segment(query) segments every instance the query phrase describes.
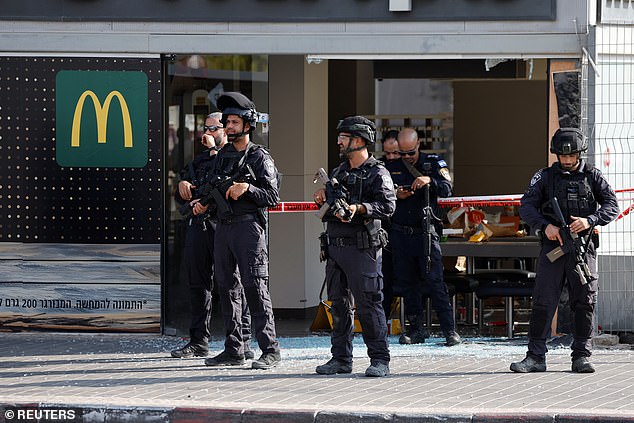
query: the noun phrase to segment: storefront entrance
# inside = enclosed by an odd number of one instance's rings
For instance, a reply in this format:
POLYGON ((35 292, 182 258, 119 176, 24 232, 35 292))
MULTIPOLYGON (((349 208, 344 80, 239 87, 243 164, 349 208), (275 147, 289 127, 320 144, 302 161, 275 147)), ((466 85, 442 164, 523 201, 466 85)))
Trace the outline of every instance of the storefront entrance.
MULTIPOLYGON (((204 122, 207 115, 218 110, 216 106, 216 98, 225 91, 239 91, 253 99, 259 111, 266 112, 268 108, 268 57, 259 55, 176 55, 166 57, 164 61, 166 122, 166 182, 165 259, 164 304, 165 309, 164 330, 168 334, 187 333, 190 316, 190 307, 187 272, 184 263, 183 251, 186 226, 189 222, 181 216, 178 205, 173 198, 180 178, 180 173, 193 158, 203 150, 201 143, 204 122)), ((260 126, 255 136, 257 144, 268 145, 268 132, 260 126)), ((214 294, 214 313, 216 313, 217 298, 214 294)))

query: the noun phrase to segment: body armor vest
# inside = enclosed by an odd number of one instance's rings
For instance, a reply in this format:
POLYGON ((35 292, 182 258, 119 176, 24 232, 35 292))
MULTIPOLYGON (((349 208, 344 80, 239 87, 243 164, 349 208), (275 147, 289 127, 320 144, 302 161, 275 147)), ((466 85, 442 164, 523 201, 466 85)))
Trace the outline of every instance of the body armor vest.
POLYGON ((340 182, 347 190, 349 194, 349 203, 351 204, 358 203, 362 202, 363 188, 363 181, 365 178, 365 170, 358 169, 351 169, 348 171, 344 172, 336 177, 340 182))
POLYGON ((203 164, 196 169, 195 176, 192 181, 192 184, 198 187, 200 187, 207 182, 211 180, 213 167, 213 160, 207 159, 203 164))
MULTIPOLYGON (((354 168, 346 170, 342 170, 340 166, 332 175, 338 182, 345 187, 348 193, 348 198, 345 200, 350 204, 357 204, 367 202, 371 198, 364 198, 364 182, 368 179, 368 175, 373 167, 379 164, 377 160, 373 159, 359 168, 354 168)), ((355 215, 352 221, 354 223, 363 224, 364 220, 361 216, 355 215)), ((331 221, 339 221, 335 216, 327 216, 326 220, 331 221)))
POLYGON ((557 222, 555 215, 550 202, 553 197, 557 197, 561 208, 565 218, 568 219, 572 216, 582 217, 586 217, 597 211, 597 203, 591 188, 588 178, 591 169, 586 168, 584 172, 568 173, 557 172, 550 170, 548 172, 548 202, 542 206, 542 214, 552 219, 557 222))
POLYGON ((219 169, 219 173, 224 176, 230 176, 234 174, 237 170, 238 164, 244 153, 245 152, 241 152, 234 151, 230 152, 226 152, 220 157, 218 157, 219 162, 217 168, 219 169))

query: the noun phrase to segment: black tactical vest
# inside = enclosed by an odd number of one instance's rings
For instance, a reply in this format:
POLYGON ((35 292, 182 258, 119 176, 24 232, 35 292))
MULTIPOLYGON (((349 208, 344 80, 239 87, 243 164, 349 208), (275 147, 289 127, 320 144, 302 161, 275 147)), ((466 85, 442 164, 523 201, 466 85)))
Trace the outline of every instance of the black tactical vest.
POLYGON ((597 211, 597 203, 593 193, 589 179, 592 169, 587 163, 584 171, 572 173, 555 171, 551 166, 546 172, 548 179, 548 201, 542 207, 542 214, 553 218, 557 221, 551 205, 551 201, 553 197, 557 197, 564 216, 567 220, 571 216, 586 217, 597 211))
POLYGON ((351 204, 361 203, 371 199, 369 198, 364 198, 364 184, 373 168, 381 163, 374 158, 370 158, 364 165, 358 168, 354 168, 343 171, 339 167, 333 175, 347 190, 349 195, 348 202, 351 204))
POLYGON ((217 173, 218 175, 227 176, 231 176, 238 171, 238 164, 240 160, 244 154, 244 151, 240 152, 236 151, 226 151, 221 154, 220 152, 217 158, 218 162, 216 167, 218 172, 217 173))

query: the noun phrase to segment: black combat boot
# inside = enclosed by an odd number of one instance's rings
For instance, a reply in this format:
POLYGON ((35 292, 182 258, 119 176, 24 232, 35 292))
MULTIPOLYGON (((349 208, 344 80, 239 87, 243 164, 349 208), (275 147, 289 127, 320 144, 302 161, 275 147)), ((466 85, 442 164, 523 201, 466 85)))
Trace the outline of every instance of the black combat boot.
POLYGON ((203 357, 209 355, 209 350, 207 344, 201 343, 195 343, 191 341, 181 348, 177 349, 171 351, 171 356, 175 358, 180 358, 203 357))
POLYGON ((205 365, 212 367, 237 366, 245 365, 245 359, 244 355, 234 355, 229 353, 223 350, 221 353, 214 357, 205 360, 205 365))
POLYGON ((595 369, 593 365, 589 361, 587 357, 578 357, 572 361, 572 372, 579 373, 594 373, 595 369))
POLYGON ((409 326, 406 334, 402 334, 399 338, 399 344, 415 344, 424 343, 425 339, 429 337, 429 334, 423 325, 423 321, 422 316, 418 315, 408 316, 409 326))
POLYGON ((546 366, 545 358, 538 358, 527 354, 527 355, 523 360, 519 362, 515 362, 510 365, 510 370, 514 372, 522 373, 539 372, 545 372, 547 367, 546 366))
POLYGON ((453 331, 450 331, 445 334, 446 340, 446 346, 454 346, 459 344, 463 342, 461 338, 457 332, 452 330, 453 331))
POLYGON ((277 366, 281 361, 281 356, 279 352, 273 353, 263 353, 259 359, 252 362, 252 369, 268 369, 277 366))
POLYGON ((352 373, 352 363, 345 362, 334 358, 332 358, 324 364, 320 365, 316 367, 316 373, 324 375, 328 375, 348 373, 352 373))
POLYGON ((384 361, 372 359, 371 361, 371 365, 367 368, 365 372, 365 376, 372 377, 384 377, 390 375, 389 367, 388 363, 384 361))

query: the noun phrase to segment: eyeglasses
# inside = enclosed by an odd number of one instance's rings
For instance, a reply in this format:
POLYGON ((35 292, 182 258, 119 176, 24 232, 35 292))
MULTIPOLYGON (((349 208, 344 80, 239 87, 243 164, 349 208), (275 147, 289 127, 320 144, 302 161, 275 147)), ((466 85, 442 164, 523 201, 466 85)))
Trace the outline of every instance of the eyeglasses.
POLYGON ((352 138, 355 136, 351 135, 340 134, 339 133, 337 137, 338 141, 343 141, 347 138, 352 138))
POLYGON ((398 154, 401 156, 414 156, 416 155, 418 151, 417 149, 412 149, 414 150, 404 151, 398 151, 398 154))
POLYGON ((209 131, 211 132, 215 132, 220 129, 224 129, 223 128, 222 126, 212 125, 210 126, 204 125, 203 128, 205 132, 209 131))

